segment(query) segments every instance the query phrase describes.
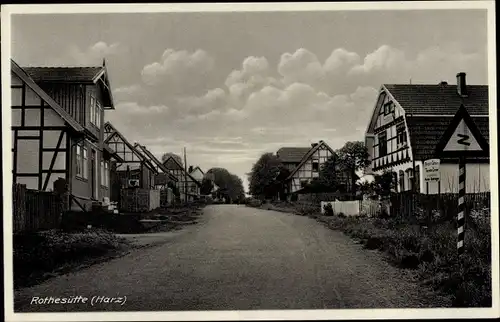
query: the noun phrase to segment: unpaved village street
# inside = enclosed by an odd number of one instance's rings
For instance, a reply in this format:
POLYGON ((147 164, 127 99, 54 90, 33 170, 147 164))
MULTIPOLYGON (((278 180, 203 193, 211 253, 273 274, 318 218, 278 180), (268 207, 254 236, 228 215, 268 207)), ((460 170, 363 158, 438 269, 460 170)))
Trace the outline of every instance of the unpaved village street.
POLYGON ((213 205, 205 208, 198 224, 187 227, 181 233, 176 232, 164 242, 153 247, 136 250, 125 256, 72 273, 54 278, 34 287, 19 290, 15 295, 15 312, 81 311, 224 310, 266 309, 382 308, 407 308, 429 306, 423 301, 433 302, 404 271, 393 267, 384 261, 379 252, 366 250, 340 232, 330 230, 311 218, 235 205, 213 205), (94 296, 126 297, 125 304, 111 303, 92 306, 89 302, 85 304, 62 304, 30 305, 32 297, 51 297, 81 296, 90 298, 94 296))

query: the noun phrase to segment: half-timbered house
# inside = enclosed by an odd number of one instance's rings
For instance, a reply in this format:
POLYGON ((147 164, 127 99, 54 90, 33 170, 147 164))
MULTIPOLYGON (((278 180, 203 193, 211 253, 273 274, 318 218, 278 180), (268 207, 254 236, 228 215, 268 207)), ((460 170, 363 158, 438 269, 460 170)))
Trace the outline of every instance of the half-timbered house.
POLYGON ((179 191, 181 201, 191 201, 199 198, 200 194, 201 182, 197 180, 192 176, 188 172, 173 156, 169 156, 163 163, 166 168, 178 179, 177 183, 177 187, 179 191))
POLYGON ((195 166, 197 167, 192 167, 189 172, 190 175, 195 179, 200 182, 202 182, 203 178, 204 178, 205 174, 201 169, 199 166, 195 166))
POLYGON ((155 187, 163 187, 167 186, 170 181, 175 184, 178 180, 176 176, 175 176, 156 158, 153 153, 146 148, 147 147, 138 143, 134 143, 134 148, 138 150, 147 160, 156 169, 157 173, 155 176, 155 187))
MULTIPOLYGON (((289 175, 286 179, 286 192, 289 196, 299 191, 305 187, 315 178, 319 176, 319 173, 323 165, 328 159, 334 155, 334 151, 322 140, 317 143, 313 143, 306 153, 303 155, 298 164, 293 167, 289 175)), ((282 161, 284 157, 284 148, 277 151, 278 159, 279 157, 282 161)), ((295 149, 296 154, 303 151, 300 147, 295 149)), ((284 160, 289 160, 288 164, 291 164, 290 160, 291 158, 284 160)), ((292 151, 289 147, 288 151, 292 151)))
POLYGON ((104 126, 104 132, 105 142, 123 161, 116 164, 114 170, 118 175, 120 182, 121 188, 134 187, 146 189, 155 189, 155 176, 158 172, 152 163, 127 140, 110 122, 106 122, 104 126))
MULTIPOLYGON (((440 140, 459 108, 463 104, 484 138, 489 142, 488 91, 488 85, 466 85, 466 73, 457 73, 457 85, 451 85, 446 82, 432 85, 408 84, 398 84, 382 85, 366 134, 365 140, 370 156, 371 164, 364 172, 368 174, 388 171, 392 172, 399 191, 411 190, 434 194, 441 192, 458 192, 458 160, 450 159, 442 159, 440 169, 440 182, 426 184, 423 178, 423 164, 425 160, 436 158, 436 148, 440 140)), ((467 175, 466 190, 472 192, 489 191, 489 157, 479 157, 473 159, 469 159, 466 167, 467 175)))
POLYGON ((107 150, 102 141, 104 110, 114 109, 114 105, 105 64, 99 67, 76 67, 72 68, 56 67, 21 67, 11 59, 11 98, 12 126, 13 182, 25 184, 27 188, 45 191, 53 189, 53 184, 60 177, 66 181, 72 208, 76 210, 90 208, 93 202, 99 202, 109 195, 109 175, 110 163, 113 153, 107 150))

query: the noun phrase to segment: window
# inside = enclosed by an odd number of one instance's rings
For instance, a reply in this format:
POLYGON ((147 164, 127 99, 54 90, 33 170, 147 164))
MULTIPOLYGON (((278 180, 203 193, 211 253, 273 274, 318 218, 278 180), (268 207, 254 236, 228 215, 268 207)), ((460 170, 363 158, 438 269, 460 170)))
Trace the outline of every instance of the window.
POLYGON ((86 179, 88 178, 88 174, 87 153, 87 149, 88 148, 84 147, 83 143, 80 143, 76 145, 76 176, 77 176, 81 178, 86 179))
POLYGON ((313 161, 312 164, 312 171, 314 172, 318 172, 319 170, 319 162, 317 161, 313 161))
POLYGON ((101 186, 106 186, 106 182, 105 163, 106 162, 102 161, 100 163, 101 174, 100 181, 101 186))
POLYGON ((100 127, 101 123, 101 106, 99 102, 96 102, 96 109, 95 116, 96 114, 96 119, 94 124, 98 127, 100 127))
POLYGON ((88 150, 84 145, 83 150, 83 178, 86 179, 88 178, 88 150))
POLYGON ((405 178, 404 171, 400 170, 399 173, 399 180, 400 192, 405 191, 404 188, 405 190, 405 178))
POLYGON ((109 186, 110 176, 110 166, 109 161, 105 161, 104 165, 105 167, 105 184, 103 184, 107 187, 109 186))
POLYGON ((384 104, 384 115, 387 115, 393 112, 394 112, 394 106, 393 102, 390 101, 384 104))
POLYGON ((90 103, 89 107, 90 113, 90 122, 94 124, 95 124, 96 110, 96 102, 95 98, 91 95, 90 96, 90 103))
POLYGON ((385 132, 382 133, 378 135, 379 147, 379 157, 381 157, 387 155, 387 136, 385 132))
POLYGON ((396 129, 397 137, 397 144, 398 148, 406 146, 407 140, 405 125, 404 123, 401 123, 397 125, 397 131, 396 129))

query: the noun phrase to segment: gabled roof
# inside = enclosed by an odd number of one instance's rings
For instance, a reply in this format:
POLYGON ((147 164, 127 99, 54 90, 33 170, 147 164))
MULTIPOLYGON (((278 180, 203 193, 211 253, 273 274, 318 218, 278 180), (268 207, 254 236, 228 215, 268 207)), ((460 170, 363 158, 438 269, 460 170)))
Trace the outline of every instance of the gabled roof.
POLYGON ((286 163, 299 163, 302 159, 311 149, 311 147, 281 147, 276 153, 277 157, 279 158, 281 162, 286 163))
POLYGON ((334 151, 323 141, 319 141, 318 144, 314 145, 313 147, 309 148, 309 150, 303 157, 299 164, 293 170, 290 174, 285 180, 287 180, 291 179, 296 172, 300 169, 319 148, 323 146, 327 148, 334 155, 334 151))
POLYGON ((150 161, 158 167, 165 173, 173 180, 177 181, 177 179, 155 156, 143 145, 138 144, 140 143, 135 143, 134 146, 137 150, 137 148, 141 150, 144 156, 148 157, 150 161))
POLYGON ((109 81, 107 69, 103 59, 103 66, 81 67, 25 67, 23 68, 30 77, 37 83, 44 82, 88 84, 96 84, 101 80, 104 91, 108 94, 105 98, 105 108, 114 109, 114 101, 109 81))
POLYGON ((194 167, 190 173, 192 173, 197 169, 203 174, 205 174, 202 169, 198 166, 197 166, 195 167, 194 167))
POLYGON ((53 99, 42 89, 37 85, 34 81, 16 62, 11 59, 11 71, 18 77, 47 103, 72 129, 78 132, 84 132, 84 128, 68 113, 53 99))
POLYGON ((411 147, 415 160, 425 160, 434 157, 435 150, 438 143, 452 120, 451 116, 455 115, 462 104, 471 116, 479 131, 488 142, 489 140, 489 122, 488 85, 467 85, 467 91, 468 95, 465 98, 458 95, 456 85, 439 84, 431 85, 409 84, 386 84, 381 87, 388 91, 405 111, 405 118, 409 133, 411 147))
POLYGON ((384 86, 401 106, 405 110, 405 114, 422 115, 447 115, 454 116, 461 104, 464 104, 471 116, 478 115, 488 115, 488 85, 467 85, 468 97, 462 97, 457 94, 457 85, 448 85, 438 84, 432 85, 410 84, 385 84, 384 86))
POLYGON ((154 165, 151 159, 147 157, 144 153, 140 151, 137 145, 134 145, 133 148, 138 154, 142 156, 144 163, 147 164, 150 169, 157 174, 160 173, 154 165))
POLYGON ((35 82, 64 82, 87 83, 94 83, 104 71, 104 66, 95 66, 93 67, 23 67, 23 68, 35 82))
POLYGON ((158 172, 154 166, 147 160, 145 156, 132 145, 109 121, 105 123, 105 127, 110 127, 114 132, 114 134, 108 136, 108 138, 103 143, 108 144, 110 140, 111 139, 116 135, 120 137, 120 138, 124 143, 131 151, 137 155, 140 160, 139 162, 143 162, 150 167, 152 171, 158 173, 158 172))
POLYGON ((169 156, 163 163, 164 166, 168 168, 166 164, 170 161, 173 161, 179 168, 180 169, 193 181, 200 186, 201 186, 201 183, 190 175, 185 169, 173 156, 169 156))
MULTIPOLYGON (((449 127, 452 120, 450 117, 436 117, 414 116, 408 116, 407 114, 406 118, 410 139, 410 143, 415 160, 427 160, 435 157, 436 148, 441 138, 449 127)), ((487 142, 489 142, 489 117, 472 117, 472 119, 477 126, 480 132, 487 142)), ((486 157, 476 157, 476 159, 489 159, 486 157)))

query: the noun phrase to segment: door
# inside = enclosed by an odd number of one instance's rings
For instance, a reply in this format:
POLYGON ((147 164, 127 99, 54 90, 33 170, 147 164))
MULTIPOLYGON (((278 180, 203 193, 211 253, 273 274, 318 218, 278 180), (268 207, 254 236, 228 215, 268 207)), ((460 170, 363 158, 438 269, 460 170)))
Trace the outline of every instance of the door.
POLYGON ((92 197, 93 199, 97 199, 97 160, 96 151, 92 149, 91 152, 91 169, 90 174, 91 172, 92 197))

